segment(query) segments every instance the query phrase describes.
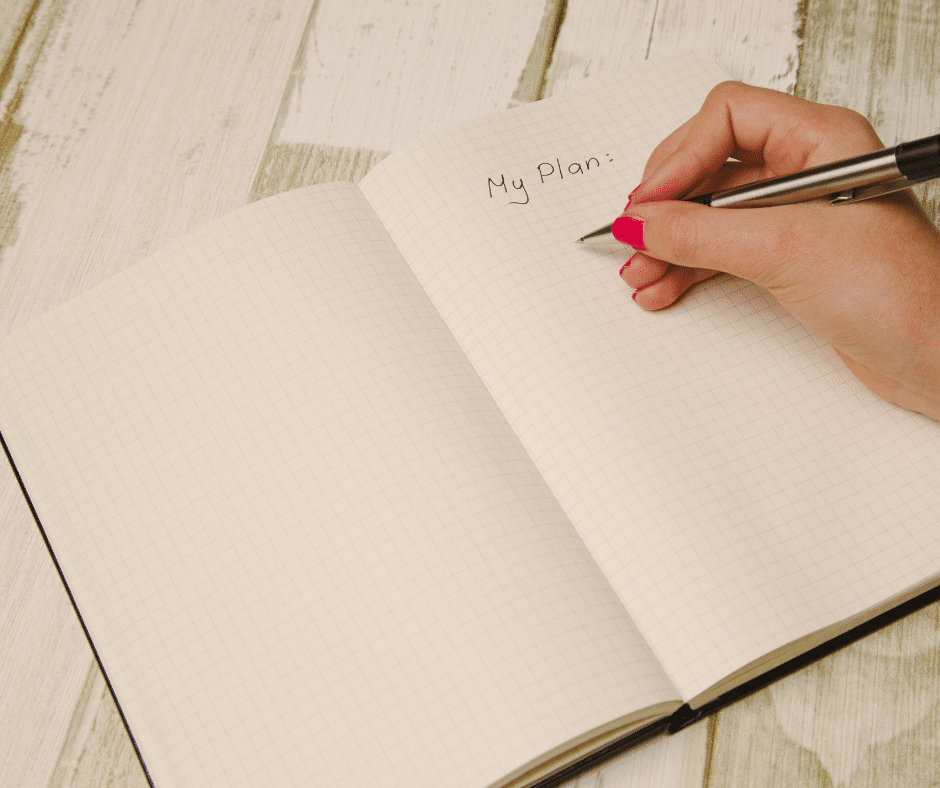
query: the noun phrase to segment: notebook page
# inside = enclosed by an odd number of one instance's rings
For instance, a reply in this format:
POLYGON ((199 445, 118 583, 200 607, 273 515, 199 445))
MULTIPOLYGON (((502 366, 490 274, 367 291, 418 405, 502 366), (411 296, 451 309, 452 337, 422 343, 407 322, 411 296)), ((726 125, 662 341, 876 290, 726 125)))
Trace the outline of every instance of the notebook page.
POLYGON ((240 209, 14 333, 2 347, 3 431, 157 786, 272 785, 484 786, 554 746, 633 710, 678 697, 494 404, 354 185, 344 184, 292 192, 240 209))
POLYGON ((764 290, 727 276, 709 281, 672 309, 650 315, 638 309, 617 274, 628 253, 576 246, 572 240, 618 216, 652 148, 698 109, 709 88, 724 77, 715 64, 683 53, 587 85, 583 90, 471 122, 394 155, 360 184, 414 270, 684 696, 692 697, 738 667, 792 640, 860 611, 936 573, 940 563, 936 512, 940 510, 940 426, 879 401, 850 376, 832 350, 789 318, 764 290))

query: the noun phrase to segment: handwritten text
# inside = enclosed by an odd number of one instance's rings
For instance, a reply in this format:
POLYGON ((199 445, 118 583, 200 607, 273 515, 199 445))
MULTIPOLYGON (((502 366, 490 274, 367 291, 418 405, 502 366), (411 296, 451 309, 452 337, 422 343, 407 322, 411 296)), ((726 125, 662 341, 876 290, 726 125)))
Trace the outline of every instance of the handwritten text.
MULTIPOLYGON (((609 154, 604 154, 603 159, 593 155, 585 159, 568 162, 564 164, 557 157, 550 161, 544 161, 534 166, 533 178, 531 182, 538 186, 552 180, 583 176, 601 167, 604 158, 606 163, 613 162, 613 157, 609 154), (534 180, 537 174, 538 180, 534 180)), ((500 173, 498 177, 487 177, 487 189, 489 198, 512 197, 504 203, 511 205, 527 205, 530 201, 530 196, 523 177, 507 179, 506 173, 500 173)))

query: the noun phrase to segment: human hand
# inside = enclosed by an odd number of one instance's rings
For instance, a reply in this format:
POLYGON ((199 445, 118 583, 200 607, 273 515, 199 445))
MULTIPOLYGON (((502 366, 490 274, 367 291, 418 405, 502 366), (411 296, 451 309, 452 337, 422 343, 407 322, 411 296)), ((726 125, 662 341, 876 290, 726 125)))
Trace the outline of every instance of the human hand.
POLYGON ((651 155, 643 176, 614 231, 617 238, 638 250, 620 272, 640 307, 653 311, 672 305, 690 286, 723 271, 763 285, 800 322, 831 342, 850 370, 872 391, 889 401, 940 420, 940 234, 909 191, 835 208, 824 200, 768 208, 718 209, 676 200, 685 195, 705 193, 790 173, 884 148, 870 124, 859 114, 843 108, 819 105, 774 91, 728 82, 712 90, 699 113, 664 140, 651 155))

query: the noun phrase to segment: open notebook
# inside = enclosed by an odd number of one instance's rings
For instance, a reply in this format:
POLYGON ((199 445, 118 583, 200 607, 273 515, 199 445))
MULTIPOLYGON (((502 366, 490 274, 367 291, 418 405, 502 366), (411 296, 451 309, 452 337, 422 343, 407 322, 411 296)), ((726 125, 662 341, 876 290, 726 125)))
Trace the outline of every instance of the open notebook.
POLYGON ((7 446, 154 785, 528 786, 667 724, 678 726, 787 662, 903 603, 923 604, 940 570, 940 424, 879 401, 851 377, 831 349, 791 320, 762 289, 725 276, 703 284, 671 310, 649 315, 636 307, 617 274, 627 252, 576 246, 573 239, 617 215, 653 146, 695 111, 722 73, 714 63, 681 53, 593 83, 577 92, 462 124, 394 154, 361 182, 305 188, 250 205, 199 230, 12 334, 0 352, 0 425, 7 446))

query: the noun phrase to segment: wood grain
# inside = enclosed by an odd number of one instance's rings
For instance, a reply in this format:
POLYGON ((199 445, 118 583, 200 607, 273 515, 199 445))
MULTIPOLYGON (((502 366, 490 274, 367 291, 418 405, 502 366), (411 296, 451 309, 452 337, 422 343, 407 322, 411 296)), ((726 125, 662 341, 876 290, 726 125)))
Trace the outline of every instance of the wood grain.
POLYGON ((91 662, 67 732, 47 788, 94 788, 98 786, 121 786, 125 788, 143 787, 148 784, 132 745, 99 669, 95 663, 91 662))
MULTIPOLYGON (((90 650, 24 499, 3 457, 0 472, 0 666, 0 785, 44 785, 55 764, 83 686, 83 679, 92 665, 90 650)), ((0 273, 5 265, 3 249, 14 243, 23 205, 11 175, 11 165, 24 130, 19 112, 27 86, 63 9, 60 3, 8 3, 3 4, 3 63, 0 82, 0 273)))
MULTIPOLYGON (((6 22, 0 42, 6 48, 0 105, 0 334, 128 265, 182 233, 244 203, 267 140, 309 10, 306 4, 260 0, 254 2, 185 4, 172 8, 158 1, 40 0, 30 4, 7 2, 1 9, 6 22)), ((90 784, 141 785, 140 765, 125 769, 130 742, 120 728, 110 698, 83 703, 92 656, 35 525, 4 461, 0 473, 0 774, 0 785, 90 784), (72 745, 89 754, 82 768, 70 769, 72 745)))
POLYGON ((56 761, 86 674, 91 664, 91 654, 72 609, 20 491, 12 480, 5 457, 0 456, 0 592, 0 770, 0 786, 43 785, 56 761))
POLYGON ((380 150, 400 148, 418 138, 458 122, 502 109, 516 90, 534 48, 545 44, 536 40, 544 13, 545 0, 479 0, 471 4, 425 0, 413 0, 403 5, 365 0, 319 0, 301 55, 302 78, 293 79, 277 132, 279 142, 304 142, 380 150))
POLYGON ((193 4, 183 13, 166 13, 163 2, 80 2, 57 0, 49 3, 50 28, 42 40, 42 59, 17 65, 4 100, 4 113, 23 129, 2 169, 21 208, 11 238, 2 251, 0 274, 0 331, 4 332, 132 263, 173 239, 243 203, 264 148, 308 11, 295 3, 258 0, 223 10, 224 4, 193 4))
MULTIPOLYGON (((850 107, 867 116, 887 146, 938 133, 940 123, 940 4, 915 0, 806 0, 803 51, 796 93, 810 100, 850 107)), ((936 181, 915 189, 935 223, 940 221, 940 183, 936 181)))
POLYGON ((335 16, 338 3, 332 0, 328 8, 323 0, 311 16, 266 153, 252 188, 251 201, 305 185, 343 180, 357 182, 391 151, 392 146, 475 115, 543 98, 546 73, 566 8, 565 0, 544 0, 543 6, 533 2, 519 8, 499 1, 489 8, 475 7, 473 25, 442 13, 439 3, 410 4, 406 12, 392 19, 375 16, 377 7, 365 5, 335 16), (460 51, 463 57, 422 75, 422 80, 397 86, 403 102, 418 95, 444 71, 452 84, 499 62, 498 80, 477 79, 471 96, 435 89, 436 93, 447 97, 431 120, 413 125, 408 134, 390 132, 387 128, 364 144, 362 139, 342 139, 339 129, 353 125, 341 106, 322 118, 308 112, 301 121, 297 110, 306 104, 317 104, 316 83, 311 84, 310 73, 330 69, 317 55, 314 32, 328 12, 333 26, 351 44, 331 72, 330 96, 358 96, 356 114, 361 121, 388 127, 388 119, 364 108, 373 105, 372 94, 391 89, 383 79, 375 79, 369 90, 363 91, 363 69, 375 74, 376 62, 363 59, 353 31, 381 29, 386 40, 406 38, 416 28, 424 30, 423 43, 406 52, 411 59, 421 62, 460 51), (329 139, 340 139, 343 144, 327 144, 329 139), (507 59, 500 54, 508 51, 513 55, 507 59))
POLYGON ((617 71, 652 55, 676 49, 693 49, 715 58, 733 78, 776 89, 789 90, 795 82, 799 53, 797 2, 767 2, 763 0, 627 0, 584 0, 569 5, 546 80, 546 95, 556 93, 592 77, 617 71))
MULTIPOLYGON (((396 76, 402 114, 422 89, 418 74, 442 96, 441 85, 468 85, 437 118, 444 126, 465 112, 525 103, 670 48, 694 48, 714 56, 736 78, 855 108, 870 116, 886 143, 936 132, 940 124, 938 93, 938 5, 910 0, 623 0, 554 0, 490 6, 491 16, 453 18, 440 3, 416 2, 392 16, 379 0, 290 3, 280 0, 214 4, 96 0, 2 0, 0 7, 0 331, 6 331, 243 201, 308 183, 361 178, 393 145, 378 138, 387 117, 372 118, 369 142, 341 137, 358 107, 333 100, 327 111, 309 76, 322 67, 340 98, 370 79, 384 92, 396 76), (327 67, 317 58, 318 20, 335 19, 347 54, 327 67), (382 34, 409 63, 362 59, 364 45, 382 34), (297 101, 315 110, 297 123, 297 101)), ((936 605, 733 706, 676 738, 652 743, 578 779, 577 785, 636 786, 922 785, 940 783, 940 614, 936 605)), ((142 786, 144 778, 20 493, 4 471, 0 483, 0 785, 142 786)), ((940 186, 920 188, 935 221, 940 203, 940 186)))
MULTIPOLYGON (((333 6, 340 0, 322 0, 308 30, 269 148, 252 191, 252 200, 302 185, 342 179, 357 181, 394 146, 472 115, 541 98, 565 90, 595 76, 618 70, 658 52, 685 47, 714 55, 735 77, 778 89, 792 89, 796 77, 797 49, 795 2, 768 4, 760 0, 696 2, 685 0, 580 0, 573 2, 546 0, 538 18, 532 6, 510 17, 507 4, 498 4, 487 13, 480 11, 475 25, 468 27, 460 20, 442 16, 436 5, 410 7, 408 13, 395 21, 395 33, 386 32, 384 40, 398 40, 416 29, 448 27, 410 54, 410 58, 433 59, 440 40, 465 53, 464 60, 449 67, 459 75, 475 73, 500 58, 503 68, 497 80, 481 82, 472 100, 454 94, 434 118, 405 135, 370 136, 368 145, 357 130, 355 137, 343 139, 341 130, 360 123, 374 124, 377 112, 363 113, 362 72, 377 73, 372 59, 364 63, 355 31, 389 25, 389 19, 346 10, 338 18, 333 6), (298 107, 316 105, 315 89, 327 79, 311 80, 309 72, 325 70, 329 64, 317 59, 314 30, 325 19, 341 39, 350 41, 347 58, 333 57, 343 74, 332 77, 327 101, 331 107, 319 123, 309 114, 299 116, 298 107), (336 107, 336 94, 352 96, 353 107, 336 107), (526 58, 518 57, 531 39, 526 58)), ((423 86, 420 81, 406 89, 420 96, 423 86)), ((395 89, 376 77, 374 89, 395 89)))
POLYGON ((639 745, 616 758, 570 782, 567 788, 696 788, 702 784, 707 752, 707 740, 708 730, 706 725, 694 725, 672 736, 662 736, 639 745))
POLYGON ((940 607, 933 605, 785 679, 721 712, 717 718, 707 788, 751 786, 842 786, 846 788, 929 785, 940 785, 940 694, 937 686, 940 673, 940 607))
POLYGON ((455 122, 537 97, 561 8, 559 0, 527 0, 519 4, 496 0, 475 4, 442 4, 433 0, 408 3, 393 13, 376 0, 351 5, 345 0, 319 0, 306 31, 274 129, 251 193, 252 200, 304 185, 341 180, 358 181, 392 149, 455 122), (333 41, 326 52, 321 40, 333 41))

